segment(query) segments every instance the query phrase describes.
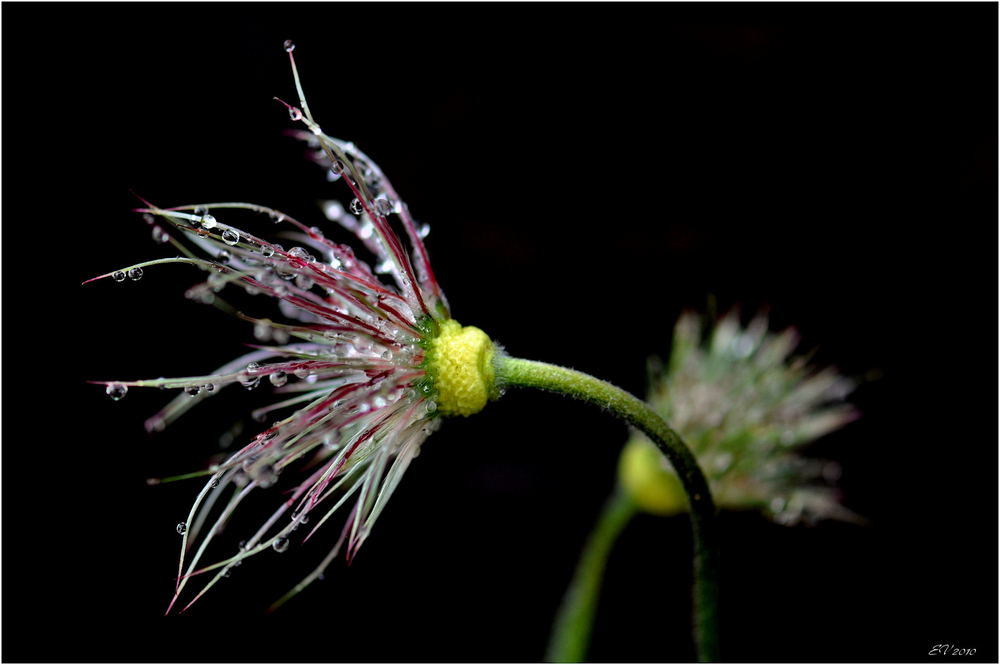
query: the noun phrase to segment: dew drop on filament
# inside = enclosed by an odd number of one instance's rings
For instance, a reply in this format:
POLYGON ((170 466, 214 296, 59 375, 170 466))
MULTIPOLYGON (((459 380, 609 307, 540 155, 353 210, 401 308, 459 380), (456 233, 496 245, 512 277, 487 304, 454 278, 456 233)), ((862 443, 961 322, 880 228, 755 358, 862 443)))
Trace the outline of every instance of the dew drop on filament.
POLYGON ((292 52, 295 48, 295 43, 291 40, 285 40, 283 47, 286 52, 292 52))
POLYGON ((285 536, 274 541, 272 546, 275 551, 279 553, 285 552, 289 546, 289 539, 285 536))
POLYGON ((176 529, 177 533, 181 535, 185 534, 187 530, 187 526, 185 522, 181 522, 177 524, 176 529))
POLYGON ((238 244, 240 240, 240 234, 236 230, 232 229, 226 229, 222 235, 222 240, 227 244, 232 246, 238 244))
POLYGON ((138 281, 142 278, 143 274, 143 270, 140 268, 133 268, 128 271, 128 277, 133 281, 138 281))
POLYGON ((386 199, 379 198, 374 203, 376 212, 381 216, 386 216, 393 211, 393 207, 391 203, 386 199))
POLYGON ((362 214, 364 211, 364 207, 362 203, 359 199, 355 198, 350 202, 350 209, 353 214, 358 215, 362 214))
POLYGON ((126 276, 124 271, 117 271, 112 274, 112 278, 117 282, 123 282, 126 276))
POLYGON ((107 386, 106 392, 113 400, 117 401, 124 397, 128 390, 127 386, 118 383, 114 383, 107 386))

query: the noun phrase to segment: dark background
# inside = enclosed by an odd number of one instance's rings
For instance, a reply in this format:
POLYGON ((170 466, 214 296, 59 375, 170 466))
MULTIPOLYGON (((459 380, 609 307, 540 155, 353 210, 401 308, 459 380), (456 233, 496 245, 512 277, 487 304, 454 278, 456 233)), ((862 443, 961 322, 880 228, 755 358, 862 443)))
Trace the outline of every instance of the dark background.
MULTIPOLYGON (((774 328, 796 325, 816 362, 866 380, 852 397, 864 418, 817 443, 809 453, 841 461, 846 505, 873 523, 785 529, 754 515, 723 514, 722 653, 729 661, 924 661, 937 643, 978 649, 968 661, 997 661, 997 289, 997 5, 322 4, 42 5, 3 4, 3 661, 538 661, 580 548, 612 484, 625 426, 594 408, 556 396, 515 390, 474 418, 447 422, 423 448, 352 567, 336 561, 320 581, 271 617, 262 611, 306 574, 327 551, 321 541, 251 560, 182 616, 161 617, 172 591, 179 537, 174 533, 200 486, 196 481, 147 488, 144 479, 200 469, 228 428, 259 405, 266 392, 225 391, 159 436, 147 437, 141 424, 173 395, 134 389, 118 404, 84 381, 202 374, 241 354, 250 327, 182 296, 202 275, 178 265, 149 268, 140 283, 82 280, 173 251, 152 242, 129 189, 163 206, 243 199, 284 210, 340 239, 313 202, 350 196, 342 183, 329 184, 283 131, 293 125, 273 96, 295 99, 283 41, 291 37, 310 106, 327 133, 354 141, 379 163, 420 221, 429 222, 432 262, 459 321, 483 328, 515 355, 572 366, 642 395, 647 355, 667 353, 675 317, 715 296, 720 311, 769 307, 774 328)), ((690 541, 688 520, 639 518, 624 533, 610 560, 591 656, 602 661, 690 661, 690 541)), ((223 549, 247 537, 234 526, 221 539, 223 549)), ((270 235, 275 227, 250 219, 246 230, 270 235)))

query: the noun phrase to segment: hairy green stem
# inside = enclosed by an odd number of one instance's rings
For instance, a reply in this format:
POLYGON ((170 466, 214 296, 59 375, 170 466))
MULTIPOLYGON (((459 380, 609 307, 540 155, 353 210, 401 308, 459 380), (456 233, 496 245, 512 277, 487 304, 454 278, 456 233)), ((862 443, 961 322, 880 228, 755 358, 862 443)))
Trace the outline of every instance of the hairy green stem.
POLYGON ((695 547, 694 562, 694 637, 699 660, 706 662, 718 661, 717 598, 717 540, 715 524, 715 508, 707 482, 694 456, 678 435, 642 401, 617 387, 581 372, 541 362, 514 358, 498 351, 494 357, 498 385, 531 387, 572 396, 605 408, 646 434, 666 456, 681 480, 690 504, 695 547))
POLYGON ((559 663, 576 663, 585 661, 588 649, 606 563, 611 550, 620 533, 637 512, 637 506, 621 488, 617 488, 605 504, 596 526, 587 541, 571 582, 558 612, 545 658, 546 662, 559 663))

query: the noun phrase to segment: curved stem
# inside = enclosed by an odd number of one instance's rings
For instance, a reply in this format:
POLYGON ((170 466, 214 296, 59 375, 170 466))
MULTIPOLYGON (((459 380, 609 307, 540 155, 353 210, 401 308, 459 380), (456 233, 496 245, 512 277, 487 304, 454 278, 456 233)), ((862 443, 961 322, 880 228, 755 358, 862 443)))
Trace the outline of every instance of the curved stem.
POLYGON ((619 388, 581 372, 545 363, 515 358, 498 351, 494 357, 498 385, 531 387, 569 395, 605 408, 645 433, 667 457, 682 482, 690 505, 695 546, 694 565, 694 635, 699 660, 705 662, 718 661, 717 608, 717 540, 715 528, 715 508, 707 482, 693 454, 674 431, 642 401, 619 388))
POLYGON ((637 506, 621 488, 617 488, 605 504, 597 523, 587 541, 572 580, 559 609, 545 657, 545 662, 560 663, 578 663, 586 660, 597 604, 608 556, 620 533, 637 512, 637 506))

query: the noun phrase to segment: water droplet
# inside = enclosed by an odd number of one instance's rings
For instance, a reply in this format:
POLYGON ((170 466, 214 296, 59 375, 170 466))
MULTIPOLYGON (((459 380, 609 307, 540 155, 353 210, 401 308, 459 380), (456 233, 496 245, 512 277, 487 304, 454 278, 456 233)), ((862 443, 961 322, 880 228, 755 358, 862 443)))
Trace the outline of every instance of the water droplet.
POLYGON ((286 537, 281 537, 273 542, 272 546, 275 551, 279 553, 285 552, 288 548, 290 543, 289 539, 286 537))
POLYGON ((143 269, 136 267, 138 268, 133 268, 128 271, 128 277, 133 281, 138 281, 142 278, 143 274, 143 269))
POLYGON ((277 480, 277 474, 272 465, 265 465, 257 471, 256 478, 258 486, 262 488, 267 488, 273 485, 277 480))
POLYGON ((113 400, 117 401, 124 397, 128 390, 128 387, 122 384, 116 383, 107 385, 106 392, 113 400))
POLYGON ((212 488, 216 488, 219 486, 220 482, 220 478, 218 477, 214 477, 211 479, 210 486, 212 488))
POLYGON ((227 244, 231 245, 235 245, 239 243, 240 239, 240 233, 233 229, 226 229, 222 235, 222 240, 227 244))
POLYGON ((305 248, 300 246, 296 246, 288 251, 288 256, 299 259, 303 261, 309 261, 315 259, 305 248))
POLYGON ((297 121, 301 120, 303 116, 301 110, 296 107, 291 107, 289 110, 289 115, 292 121, 297 121))
POLYGON ((215 217, 209 214, 204 214, 201 218, 201 223, 204 228, 209 229, 214 228, 218 225, 215 217))
POLYGON ((346 166, 344 162, 338 159, 333 161, 330 170, 331 172, 338 176, 342 175, 346 170, 346 166))
POLYGON ((148 225, 151 225, 155 223, 155 218, 152 214, 148 213, 144 213, 142 217, 144 222, 148 225))
POLYGON ((113 273, 112 278, 117 282, 123 282, 126 276, 125 272, 121 271, 117 271, 113 273))
POLYGON ((176 532, 181 535, 185 534, 187 530, 187 526, 185 522, 181 522, 177 524, 176 528, 176 532))
POLYGON ((391 351, 390 350, 386 350, 381 354, 381 358, 385 360, 391 360, 393 356, 391 351))
POLYGON ((244 387, 248 390, 252 390, 258 386, 260 382, 260 377, 251 377, 243 372, 238 375, 238 379, 243 387, 244 387))
POLYGON ((285 40, 283 46, 283 47, 286 52, 292 52, 295 48, 295 43, 291 40, 285 40))
POLYGON ((250 362, 247 366, 247 372, 251 373, 255 373, 256 372, 260 369, 260 365, 258 363, 254 362, 250 362))
POLYGON ((245 551, 247 548, 247 540, 243 540, 239 543, 238 547, 240 551, 245 551))
POLYGON ((207 207, 202 206, 198 206, 193 209, 193 214, 196 216, 201 217, 205 215, 209 212, 207 207))
POLYGON ((152 232, 152 237, 154 241, 158 244, 164 244, 170 240, 170 235, 158 226, 154 226, 152 232))
POLYGON ((362 203, 359 199, 355 198, 350 202, 350 209, 353 214, 358 215, 362 214, 364 211, 364 207, 362 203))
POLYGON ((201 389, 200 386, 190 386, 186 388, 185 387, 185 391, 188 395, 195 396, 199 394, 201 389))
POLYGON ((422 239, 427 237, 430 231, 430 225, 425 223, 421 225, 418 231, 418 236, 422 239))
POLYGON ((425 408, 428 413, 432 413, 433 412, 437 409, 437 404, 433 401, 429 401, 425 403, 425 408))
POLYGON ((231 568, 228 567, 223 570, 222 575, 223 578, 229 578, 231 575, 231 568))
POLYGON ((300 274, 295 277, 295 283, 298 288, 304 290, 309 290, 314 284, 312 278, 307 275, 300 274))
POLYGON ((233 481, 236 486, 240 488, 246 487, 249 482, 249 478, 244 471, 240 470, 235 474, 234 473, 233 481))
POLYGON ((305 525, 303 524, 308 524, 309 520, 309 516, 304 514, 301 518, 299 523, 305 525))
POLYGON ((383 217, 388 215, 393 211, 393 207, 390 201, 381 197, 380 199, 376 199, 374 203, 376 212, 383 217))
POLYGON ((272 385, 279 387, 285 385, 287 381, 287 375, 284 371, 281 371, 270 374, 269 379, 272 385))
POLYGON ((304 367, 298 367, 293 370, 293 372, 298 379, 304 379, 309 376, 310 372, 308 368, 304 367))
POLYGON ((260 253, 265 257, 269 257, 273 256, 274 252, 274 248, 270 246, 266 245, 262 245, 260 248, 260 253))

